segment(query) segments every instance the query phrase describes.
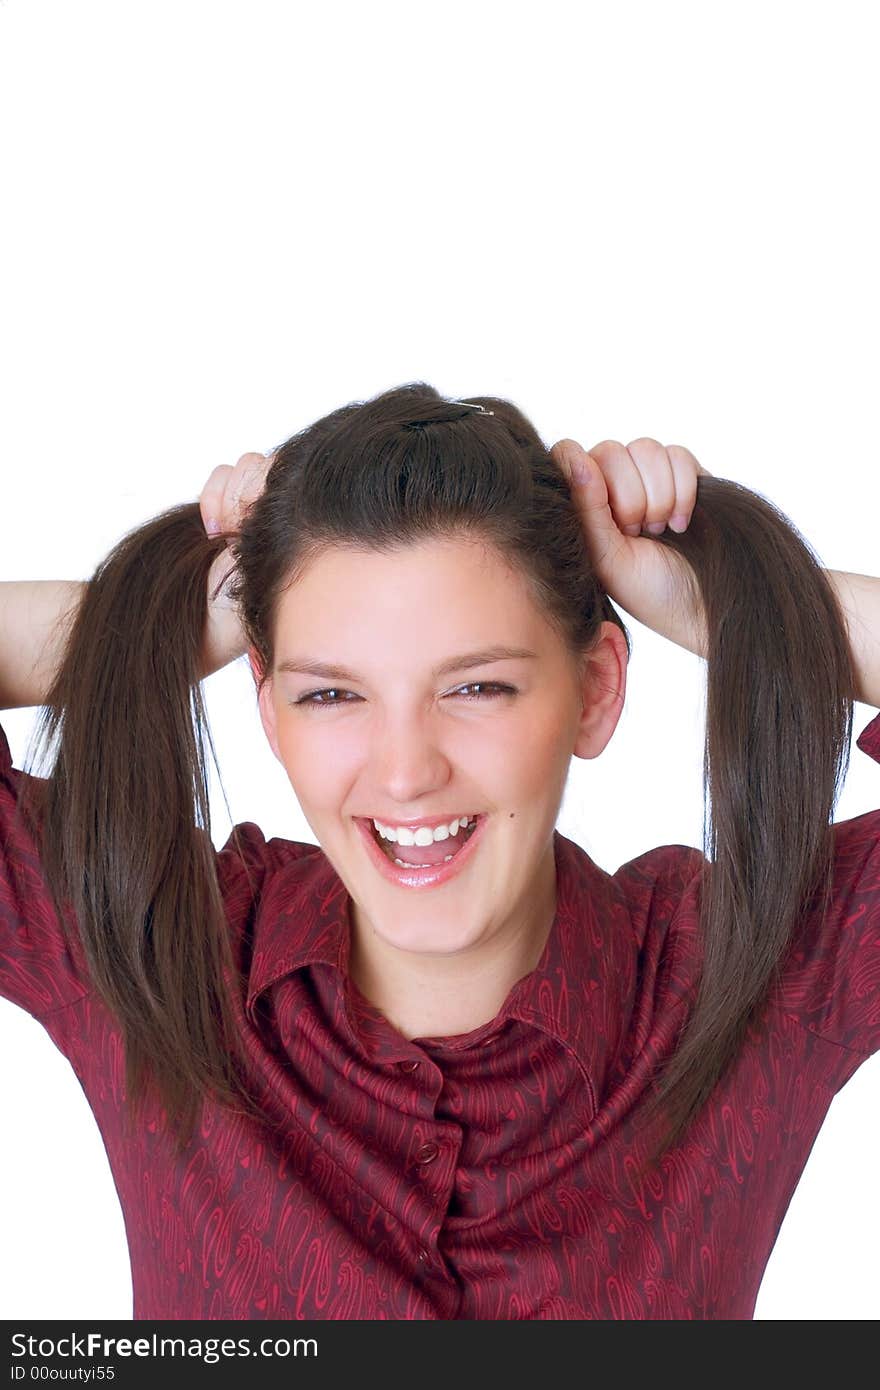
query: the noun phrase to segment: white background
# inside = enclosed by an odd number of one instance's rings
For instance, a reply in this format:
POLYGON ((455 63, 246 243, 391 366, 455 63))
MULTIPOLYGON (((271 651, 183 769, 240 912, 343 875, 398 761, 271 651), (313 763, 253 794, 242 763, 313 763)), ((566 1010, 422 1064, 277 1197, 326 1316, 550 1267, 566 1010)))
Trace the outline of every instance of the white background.
MULTIPOLYGON (((0 579, 84 578, 128 528, 198 493, 212 466, 273 445, 333 407, 418 378, 451 395, 495 393, 515 400, 546 440, 652 437, 689 446, 710 472, 742 482, 780 505, 828 567, 877 575, 878 226, 875 167, 878 102, 870 3, 697 3, 278 3, 271 0, 8 0, 0 5, 0 353, 3 540, 0 579)), ((3 1318, 130 1318, 131 1286, 121 1213, 99 1134, 73 1072, 34 1019, 3 1002, 0 1309, 3 1318)), ((704 663, 634 623, 626 712, 600 760, 574 763, 560 827, 608 870, 659 843, 701 844, 704 663)), ((757 1301, 763 1319, 866 1319, 880 1316, 876 1191, 880 1061, 871 1059, 835 1100, 787 1216, 757 1301)), ((207 682, 223 777, 235 821, 255 819, 267 833, 312 839, 259 727, 248 676, 240 663, 207 682)), ((836 820, 880 805, 880 770, 856 748, 836 820)), ((34 711, 2 715, 20 766, 34 711)), ((224 841, 229 823, 219 797, 214 840, 224 841)), ((856 735, 873 711, 855 706, 856 735)))

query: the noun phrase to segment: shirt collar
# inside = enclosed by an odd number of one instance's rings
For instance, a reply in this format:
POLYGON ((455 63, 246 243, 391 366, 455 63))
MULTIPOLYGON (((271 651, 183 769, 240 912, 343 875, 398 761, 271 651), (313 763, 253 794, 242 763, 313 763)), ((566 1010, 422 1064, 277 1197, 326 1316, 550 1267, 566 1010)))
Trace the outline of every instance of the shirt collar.
MULTIPOLYGON (((547 1032, 572 1050, 591 1081, 597 1106, 622 1045, 632 1011, 636 985, 637 943, 621 888, 580 846, 554 830, 557 899, 554 921, 538 966, 514 985, 495 1019, 457 1041, 486 1042, 510 1019, 517 1019, 547 1032)), ((248 1015, 254 1020, 258 996, 284 977, 309 965, 327 964, 346 980, 350 923, 348 891, 321 849, 297 847, 296 857, 267 874, 256 913, 247 998, 248 1015)), ((388 1061, 412 1056, 412 1045, 369 1007, 356 1009, 355 1028, 375 1060, 388 1061)))

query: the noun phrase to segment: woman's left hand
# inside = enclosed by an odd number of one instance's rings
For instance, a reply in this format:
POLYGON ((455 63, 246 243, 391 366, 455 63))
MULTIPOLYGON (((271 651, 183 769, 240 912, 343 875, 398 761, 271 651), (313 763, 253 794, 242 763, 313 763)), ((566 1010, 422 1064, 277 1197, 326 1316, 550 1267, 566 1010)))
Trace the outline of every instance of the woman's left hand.
POLYGON ((605 592, 639 621, 691 651, 705 656, 705 630, 694 573, 682 556, 668 546, 654 544, 652 537, 666 530, 686 531, 697 499, 697 476, 709 474, 688 449, 676 445, 664 446, 654 439, 642 437, 625 446, 617 441, 602 441, 587 453, 574 439, 562 439, 549 451, 566 476, 583 525, 593 567, 605 592))

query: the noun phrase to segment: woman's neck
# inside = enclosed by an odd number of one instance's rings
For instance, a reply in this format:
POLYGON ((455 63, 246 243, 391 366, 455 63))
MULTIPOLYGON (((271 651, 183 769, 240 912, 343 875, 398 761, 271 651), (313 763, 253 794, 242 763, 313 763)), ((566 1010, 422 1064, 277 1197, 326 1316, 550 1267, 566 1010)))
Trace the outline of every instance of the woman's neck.
POLYGON ((545 881, 519 920, 510 920, 487 939, 462 952, 440 956, 399 950, 381 939, 374 931, 364 929, 355 909, 352 915, 353 925, 348 966, 349 976, 359 991, 405 1038, 458 1036, 479 1027, 495 1018, 515 983, 535 969, 542 956, 555 917, 556 901, 555 867, 551 853, 549 864, 552 876, 545 873, 545 881))

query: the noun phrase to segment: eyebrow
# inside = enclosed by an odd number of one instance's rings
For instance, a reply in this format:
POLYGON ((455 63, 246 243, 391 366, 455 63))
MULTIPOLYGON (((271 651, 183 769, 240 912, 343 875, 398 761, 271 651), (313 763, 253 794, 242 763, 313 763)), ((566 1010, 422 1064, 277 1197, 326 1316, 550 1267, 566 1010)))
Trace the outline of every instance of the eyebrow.
MULTIPOLYGON (((485 648, 457 655, 442 663, 432 671, 435 678, 454 672, 505 660, 535 658, 536 652, 524 648, 499 645, 494 645, 485 648)), ((341 666, 311 660, 306 657, 296 656, 278 664, 274 670, 279 673, 305 674, 330 679, 363 683, 363 677, 341 666)))

